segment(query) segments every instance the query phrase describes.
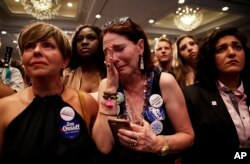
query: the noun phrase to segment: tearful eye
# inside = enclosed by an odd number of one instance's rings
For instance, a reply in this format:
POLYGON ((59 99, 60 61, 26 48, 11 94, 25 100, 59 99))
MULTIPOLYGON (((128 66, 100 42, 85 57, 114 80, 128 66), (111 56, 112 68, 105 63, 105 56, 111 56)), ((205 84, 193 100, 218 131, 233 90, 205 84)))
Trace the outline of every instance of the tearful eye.
POLYGON ((113 51, 114 49, 114 52, 122 52, 125 48, 126 47, 122 47, 118 46, 119 47, 114 47, 113 51))

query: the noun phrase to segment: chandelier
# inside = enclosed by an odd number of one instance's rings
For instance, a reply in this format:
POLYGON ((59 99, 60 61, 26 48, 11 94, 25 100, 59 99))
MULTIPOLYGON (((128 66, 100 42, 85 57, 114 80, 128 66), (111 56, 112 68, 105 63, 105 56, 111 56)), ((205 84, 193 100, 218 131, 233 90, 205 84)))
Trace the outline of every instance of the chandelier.
POLYGON ((199 9, 199 8, 194 9, 190 7, 186 6, 178 8, 178 9, 175 14, 177 14, 174 17, 174 22, 178 29, 185 31, 191 31, 199 26, 202 20, 203 15, 199 9))
POLYGON ((34 17, 41 20, 47 19, 51 19, 55 16, 58 15, 58 12, 61 6, 61 0, 21 0, 21 4, 23 5, 24 9, 27 13, 32 15, 34 17))

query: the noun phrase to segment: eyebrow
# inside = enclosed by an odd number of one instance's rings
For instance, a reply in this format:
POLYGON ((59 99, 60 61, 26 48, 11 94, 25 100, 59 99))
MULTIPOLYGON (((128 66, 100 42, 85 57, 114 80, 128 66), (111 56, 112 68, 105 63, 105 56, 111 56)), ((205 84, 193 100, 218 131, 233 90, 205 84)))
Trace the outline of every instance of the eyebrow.
POLYGON ((232 41, 230 44, 226 43, 221 44, 217 46, 216 47, 216 48, 219 47, 232 44, 232 45, 241 44, 241 42, 239 41, 232 41))

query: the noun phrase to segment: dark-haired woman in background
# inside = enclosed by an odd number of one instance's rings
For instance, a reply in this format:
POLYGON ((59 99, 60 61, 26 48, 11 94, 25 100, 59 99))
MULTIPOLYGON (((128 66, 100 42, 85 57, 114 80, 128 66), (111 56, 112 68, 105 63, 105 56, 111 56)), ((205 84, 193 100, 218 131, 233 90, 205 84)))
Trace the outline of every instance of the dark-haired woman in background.
POLYGON ((249 78, 250 72, 249 49, 246 44, 246 38, 237 28, 231 27, 225 27, 212 31, 205 39, 201 46, 199 60, 197 67, 197 75, 198 83, 187 87, 183 89, 191 120, 195 131, 195 141, 193 146, 186 158, 183 158, 183 162, 191 163, 195 164, 216 163, 221 160, 223 163, 232 162, 241 162, 234 159, 236 152, 240 152, 240 148, 250 148, 250 114, 249 110, 250 100, 250 87, 249 78))
POLYGON ((96 26, 90 25, 80 25, 77 29, 72 39, 72 56, 69 63, 69 68, 64 71, 64 81, 65 85, 74 89, 84 91, 91 94, 97 101, 98 94, 97 93, 100 81, 106 77, 106 67, 104 63, 104 58, 105 58, 102 47, 102 33, 101 29, 96 26))
POLYGON ((192 145, 194 137, 193 130, 189 119, 183 94, 174 77, 170 73, 153 71, 154 67, 151 58, 150 48, 147 37, 141 27, 135 23, 128 17, 121 17, 105 24, 103 30, 104 34, 103 39, 103 47, 106 56, 107 74, 107 78, 102 80, 99 89, 99 112, 91 134, 98 148, 102 153, 111 155, 110 159, 112 163, 122 163, 129 162, 133 163, 137 162, 174 163, 176 153, 183 151, 192 145), (132 117, 136 115, 143 115, 143 126, 130 122, 131 130, 119 129, 118 135, 119 137, 119 142, 115 142, 108 123, 108 119, 115 118, 122 114, 127 114, 132 117))

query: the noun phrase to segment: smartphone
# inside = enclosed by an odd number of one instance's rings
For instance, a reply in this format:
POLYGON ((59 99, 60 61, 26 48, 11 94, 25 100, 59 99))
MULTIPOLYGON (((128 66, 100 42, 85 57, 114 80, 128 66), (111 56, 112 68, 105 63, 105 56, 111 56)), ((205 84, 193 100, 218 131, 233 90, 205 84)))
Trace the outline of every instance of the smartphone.
POLYGON ((132 129, 130 126, 130 122, 128 120, 122 119, 109 119, 108 122, 113 135, 115 140, 118 141, 118 136, 117 134, 119 129, 121 128, 129 130, 133 130, 132 129))

